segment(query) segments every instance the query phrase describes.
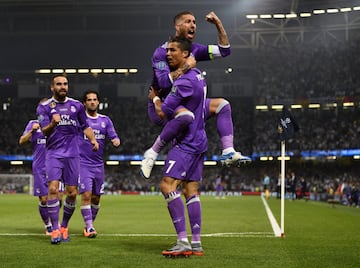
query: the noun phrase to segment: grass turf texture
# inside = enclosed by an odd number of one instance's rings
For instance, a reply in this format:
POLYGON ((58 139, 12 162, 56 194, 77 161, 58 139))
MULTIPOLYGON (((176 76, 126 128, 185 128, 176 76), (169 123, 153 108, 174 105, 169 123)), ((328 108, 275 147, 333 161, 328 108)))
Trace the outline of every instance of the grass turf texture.
MULTIPOLYGON (((337 206, 333 207, 326 203, 298 200, 285 202, 285 238, 275 237, 260 197, 255 196, 228 197, 223 200, 208 196, 201 196, 203 211, 203 241, 204 256, 200 257, 169 259, 162 256, 161 251, 171 246, 176 239, 165 202, 161 196, 103 196, 100 210, 95 226, 99 236, 95 239, 89 239, 82 236, 83 222, 78 205, 69 225, 71 242, 58 245, 50 245, 50 238, 44 235, 44 228, 37 210, 37 198, 26 195, 0 195, 0 259, 1 267, 170 267, 327 267, 360 267, 360 259, 358 254, 360 237, 359 227, 360 209, 337 206)), ((280 200, 271 198, 267 201, 279 224, 280 222, 280 200)))

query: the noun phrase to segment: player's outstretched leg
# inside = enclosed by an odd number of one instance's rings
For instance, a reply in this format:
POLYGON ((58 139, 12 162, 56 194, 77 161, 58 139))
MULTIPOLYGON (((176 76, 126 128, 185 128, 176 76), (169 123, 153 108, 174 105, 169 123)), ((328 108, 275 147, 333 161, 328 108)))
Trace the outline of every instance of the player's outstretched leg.
POLYGON ((161 150, 171 141, 175 138, 179 136, 179 133, 184 133, 185 130, 194 119, 193 113, 189 111, 182 107, 178 107, 175 117, 167 123, 154 143, 150 149, 146 150, 143 157, 140 168, 140 173, 145 179, 149 179, 157 157, 161 150))
MULTIPOLYGON (((140 171, 141 176, 147 180, 151 179, 150 178, 151 172, 154 166, 158 153, 156 152, 151 148, 147 150, 146 150, 144 154, 143 159, 141 162, 140 171)), ((157 140, 160 139, 158 136, 157 140)))
POLYGON ((211 99, 207 98, 206 101, 205 115, 206 119, 210 118, 212 115, 216 115, 216 119, 217 129, 221 142, 223 151, 220 160, 223 166, 240 166, 247 163, 251 162, 251 158, 243 155, 239 152, 235 151, 233 139, 234 139, 234 133, 232 117, 231 106, 229 102, 225 99, 221 98, 217 98, 211 99))
POLYGON ((252 161, 250 157, 242 155, 240 152, 232 151, 234 152, 227 153, 223 153, 220 159, 221 162, 223 166, 235 166, 239 167, 244 164, 250 163, 252 161))

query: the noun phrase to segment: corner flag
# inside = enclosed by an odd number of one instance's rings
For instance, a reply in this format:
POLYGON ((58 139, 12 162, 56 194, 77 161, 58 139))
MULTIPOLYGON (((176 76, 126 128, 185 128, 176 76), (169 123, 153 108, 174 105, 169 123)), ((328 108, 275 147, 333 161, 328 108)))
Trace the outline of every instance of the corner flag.
POLYGON ((284 237, 285 233, 284 234, 285 211, 284 206, 285 208, 285 141, 291 139, 295 132, 299 130, 299 126, 298 125, 286 106, 283 106, 282 114, 277 127, 278 132, 281 143, 281 173, 280 171, 281 177, 281 233, 281 237, 284 237))
POLYGON ((283 141, 293 138, 294 132, 297 132, 299 129, 299 127, 293 116, 291 114, 287 107, 284 104, 281 117, 278 124, 277 128, 279 135, 280 140, 283 141))

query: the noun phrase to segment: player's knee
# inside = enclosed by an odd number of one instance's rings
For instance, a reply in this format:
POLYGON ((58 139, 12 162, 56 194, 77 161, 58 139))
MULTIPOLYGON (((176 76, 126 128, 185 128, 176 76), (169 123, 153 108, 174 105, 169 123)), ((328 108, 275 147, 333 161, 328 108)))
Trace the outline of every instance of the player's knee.
POLYGON ((85 203, 90 204, 91 198, 91 193, 89 192, 85 192, 81 194, 81 198, 83 203, 85 203))
POLYGON ((181 127, 185 127, 192 123, 194 120, 194 114, 190 111, 185 111, 181 112, 175 116, 175 119, 183 126, 181 127))
POLYGON ((164 196, 170 193, 171 192, 176 190, 177 189, 173 187, 172 184, 167 181, 163 180, 162 180, 160 184, 160 189, 162 193, 164 196))
POLYGON ((228 108, 231 112, 231 107, 230 102, 225 99, 221 99, 218 103, 216 110, 215 114, 216 113, 217 114, 226 107, 227 110, 228 108))
POLYGON ((166 120, 165 119, 161 119, 156 113, 152 103, 148 107, 148 116, 150 121, 154 124, 160 126, 164 126, 166 124, 166 120))
POLYGON ((47 203, 47 196, 40 196, 39 199, 41 205, 46 205, 47 203))
POLYGON ((67 194, 68 199, 69 198, 76 199, 77 191, 77 190, 75 186, 67 186, 66 190, 67 194))
POLYGON ((158 126, 164 126, 166 124, 166 120, 160 118, 160 117, 149 114, 149 118, 152 123, 158 126))
POLYGON ((54 185, 50 185, 48 189, 48 193, 51 195, 58 195, 58 188, 55 186, 54 185))

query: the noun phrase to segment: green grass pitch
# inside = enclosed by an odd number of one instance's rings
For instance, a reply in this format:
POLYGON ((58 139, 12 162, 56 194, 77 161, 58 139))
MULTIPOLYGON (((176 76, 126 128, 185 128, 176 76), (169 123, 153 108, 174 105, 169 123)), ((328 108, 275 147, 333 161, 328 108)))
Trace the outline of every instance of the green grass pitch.
MULTIPOLYGON (((161 251, 172 245, 176 239, 175 233, 169 217, 165 202, 162 196, 137 196, 133 195, 103 196, 100 211, 94 225, 98 233, 97 239, 89 239, 82 236, 83 222, 78 205, 69 225, 71 242, 58 245, 50 245, 50 238, 44 235, 44 228, 37 209, 37 198, 26 195, 0 195, 0 267, 7 267, 360 267, 359 247, 360 235, 360 209, 341 206, 333 207, 326 203, 298 200, 285 202, 285 238, 275 237, 263 203, 259 196, 242 196, 217 199, 211 196, 201 196, 203 215, 202 239, 205 256, 197 257, 170 259, 162 256, 161 251)), ((280 225, 280 200, 271 197, 267 202, 280 225)))

